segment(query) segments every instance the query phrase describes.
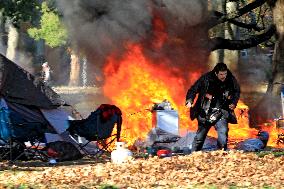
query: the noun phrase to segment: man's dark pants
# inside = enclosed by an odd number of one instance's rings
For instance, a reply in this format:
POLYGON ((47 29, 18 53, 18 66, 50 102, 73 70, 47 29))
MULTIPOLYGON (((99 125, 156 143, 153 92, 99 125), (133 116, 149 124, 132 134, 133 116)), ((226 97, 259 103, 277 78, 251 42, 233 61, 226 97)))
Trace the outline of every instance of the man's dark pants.
MULTIPOLYGON (((192 151, 200 151, 202 148, 208 132, 213 125, 211 124, 207 124, 202 121, 198 120, 198 129, 192 145, 192 151)), ((227 150, 228 132, 229 131, 227 119, 221 118, 214 126, 217 131, 218 136, 217 143, 218 148, 221 149, 227 150)))

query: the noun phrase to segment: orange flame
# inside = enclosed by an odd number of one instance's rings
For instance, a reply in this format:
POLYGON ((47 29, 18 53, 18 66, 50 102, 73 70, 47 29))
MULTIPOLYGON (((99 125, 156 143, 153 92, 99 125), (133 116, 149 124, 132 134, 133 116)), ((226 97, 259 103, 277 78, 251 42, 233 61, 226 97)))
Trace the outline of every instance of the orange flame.
MULTIPOLYGON (((115 56, 110 56, 104 69, 104 73, 106 77, 105 84, 103 88, 104 94, 111 99, 113 103, 119 107, 123 113, 123 125, 122 136, 129 144, 133 144, 136 139, 145 137, 152 127, 152 115, 151 110, 153 103, 160 102, 166 99, 170 101, 174 109, 178 110, 180 132, 191 131, 196 131, 198 122, 189 120, 189 114, 188 110, 184 105, 184 100, 186 92, 184 85, 186 83, 184 79, 178 76, 172 74, 171 70, 166 67, 163 63, 154 63, 143 54, 142 47, 137 44, 128 45, 128 50, 119 61, 113 57, 115 56), (115 66, 119 63, 119 67, 115 66)), ((258 131, 257 129, 251 128, 249 126, 249 117, 248 112, 249 108, 241 101, 240 101, 235 111, 238 119, 238 124, 230 125, 229 136, 230 140, 237 141, 255 137, 258 131)), ((269 131, 270 135, 269 145, 276 146, 275 142, 277 139, 279 130, 273 124, 269 127, 263 125, 262 129, 269 131)), ((216 137, 217 135, 214 129, 211 129, 208 135, 216 137)), ((191 77, 190 80, 195 81, 200 74, 197 73, 193 74, 194 78, 191 77)))
MULTIPOLYGON (((159 65, 159 69, 157 69, 157 64, 154 64, 143 55, 141 47, 137 45, 130 45, 129 48, 132 51, 128 51, 120 62, 118 70, 115 70, 116 61, 113 57, 109 57, 108 63, 104 69, 104 71, 106 78, 105 84, 103 90, 105 95, 109 97, 117 106, 121 108, 122 112, 125 112, 123 119, 124 131, 126 131, 121 134, 126 138, 128 142, 133 142, 138 137, 145 137, 148 131, 151 129, 152 117, 151 109, 154 102, 159 102, 166 98, 171 102, 175 102, 179 94, 184 94, 184 90, 181 88, 176 88, 176 85, 183 85, 183 79, 176 77, 171 77, 171 72, 166 67, 161 64, 159 65), (171 87, 175 87, 174 91, 171 87)), ((173 103, 173 107, 177 109, 177 105, 173 103)))
MULTIPOLYGON (((197 121, 191 121, 189 118, 189 110, 184 106, 185 96, 188 88, 187 83, 193 84, 201 74, 199 71, 189 70, 187 79, 177 73, 184 73, 185 71, 178 68, 173 68, 169 69, 167 65, 171 62, 166 56, 158 62, 155 62, 144 54, 142 45, 138 44, 132 44, 128 43, 126 46, 126 52, 118 59, 113 55, 109 56, 103 71, 106 79, 103 88, 104 94, 112 100, 112 102, 122 110, 123 114, 122 138, 130 144, 133 144, 136 139, 140 138, 144 139, 152 127, 152 114, 151 110, 154 103, 161 102, 165 99, 170 101, 174 109, 178 110, 179 118, 179 126, 181 135, 188 131, 197 131, 197 121)), ((229 125, 229 140, 234 141, 239 141, 255 137, 258 131, 258 129, 250 128, 249 123, 248 107, 240 100, 235 111, 239 124, 229 125)), ((155 49, 159 49, 169 40, 166 31, 166 26, 162 19, 158 15, 154 13, 153 26, 153 36, 151 46, 155 49)), ((270 127, 263 127, 263 130, 269 131, 271 136, 268 144, 275 146, 279 131, 274 125, 270 127)), ((208 135, 216 137, 217 135, 215 130, 211 129, 208 135)))

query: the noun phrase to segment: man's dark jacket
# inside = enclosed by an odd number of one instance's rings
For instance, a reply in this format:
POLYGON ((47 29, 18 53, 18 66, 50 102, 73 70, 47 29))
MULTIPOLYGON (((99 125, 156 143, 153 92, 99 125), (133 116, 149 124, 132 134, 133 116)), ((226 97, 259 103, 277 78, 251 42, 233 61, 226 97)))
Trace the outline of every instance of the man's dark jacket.
MULTIPOLYGON (((196 118, 197 118, 201 111, 201 105, 202 105, 209 86, 209 81, 210 83, 215 80, 216 80, 216 76, 217 77, 213 71, 211 71, 201 76, 188 91, 186 97, 186 102, 190 101, 192 105, 197 93, 198 97, 196 102, 192 108, 190 110, 190 117, 192 120, 196 118)), ((230 100, 230 104, 234 104, 236 106, 238 101, 240 97, 240 89, 239 85, 237 81, 230 71, 228 69, 227 76, 225 82, 229 82, 230 100)), ((230 110, 228 110, 229 115, 228 122, 234 124, 238 123, 237 122, 236 116, 234 112, 235 111, 230 110)))

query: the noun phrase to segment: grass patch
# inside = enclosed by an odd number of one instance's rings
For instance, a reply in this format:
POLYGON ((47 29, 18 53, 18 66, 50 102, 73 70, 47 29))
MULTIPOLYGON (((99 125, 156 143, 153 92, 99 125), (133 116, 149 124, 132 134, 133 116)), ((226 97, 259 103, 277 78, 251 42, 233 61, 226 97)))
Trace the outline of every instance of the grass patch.
POLYGON ((112 185, 106 184, 102 184, 104 185, 101 185, 97 188, 100 189, 120 189, 117 187, 112 185))
POLYGON ((276 157, 279 157, 284 155, 284 151, 280 152, 266 151, 262 151, 260 152, 256 152, 256 156, 257 155, 260 157, 264 157, 264 156, 272 154, 273 155, 276 157))

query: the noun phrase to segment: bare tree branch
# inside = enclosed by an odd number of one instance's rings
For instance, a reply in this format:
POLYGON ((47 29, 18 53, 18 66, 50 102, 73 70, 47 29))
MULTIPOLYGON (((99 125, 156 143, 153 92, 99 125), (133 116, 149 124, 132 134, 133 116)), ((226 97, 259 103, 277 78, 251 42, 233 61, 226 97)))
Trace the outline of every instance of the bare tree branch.
POLYGON ((269 0, 255 0, 254 2, 250 3, 243 7, 239 9, 238 10, 225 15, 226 14, 221 13, 220 15, 219 13, 215 11, 212 16, 209 20, 209 28, 211 28, 221 23, 223 23, 227 21, 235 19, 255 9, 256 8, 261 6, 269 0))
POLYGON ((238 50, 244 49, 256 46, 261 43, 266 41, 272 37, 276 32, 276 28, 275 25, 271 25, 267 31, 261 34, 252 36, 250 38, 243 40, 231 40, 218 37, 214 38, 213 37, 210 41, 211 51, 213 51, 219 49, 238 50))
MULTIPOLYGON (((256 31, 261 31, 265 29, 264 27, 260 27, 256 24, 258 23, 252 23, 248 24, 246 23, 240 22, 234 19, 229 19, 227 20, 228 22, 240 27, 248 29, 252 29, 256 31)), ((220 16, 224 15, 223 13, 216 11, 215 10, 215 15, 219 16, 220 14, 220 16)))
POLYGON ((240 27, 248 29, 252 29, 256 31, 261 31, 265 29, 266 28, 260 27, 256 24, 248 24, 234 20, 230 20, 227 22, 229 22, 239 27, 240 27))

